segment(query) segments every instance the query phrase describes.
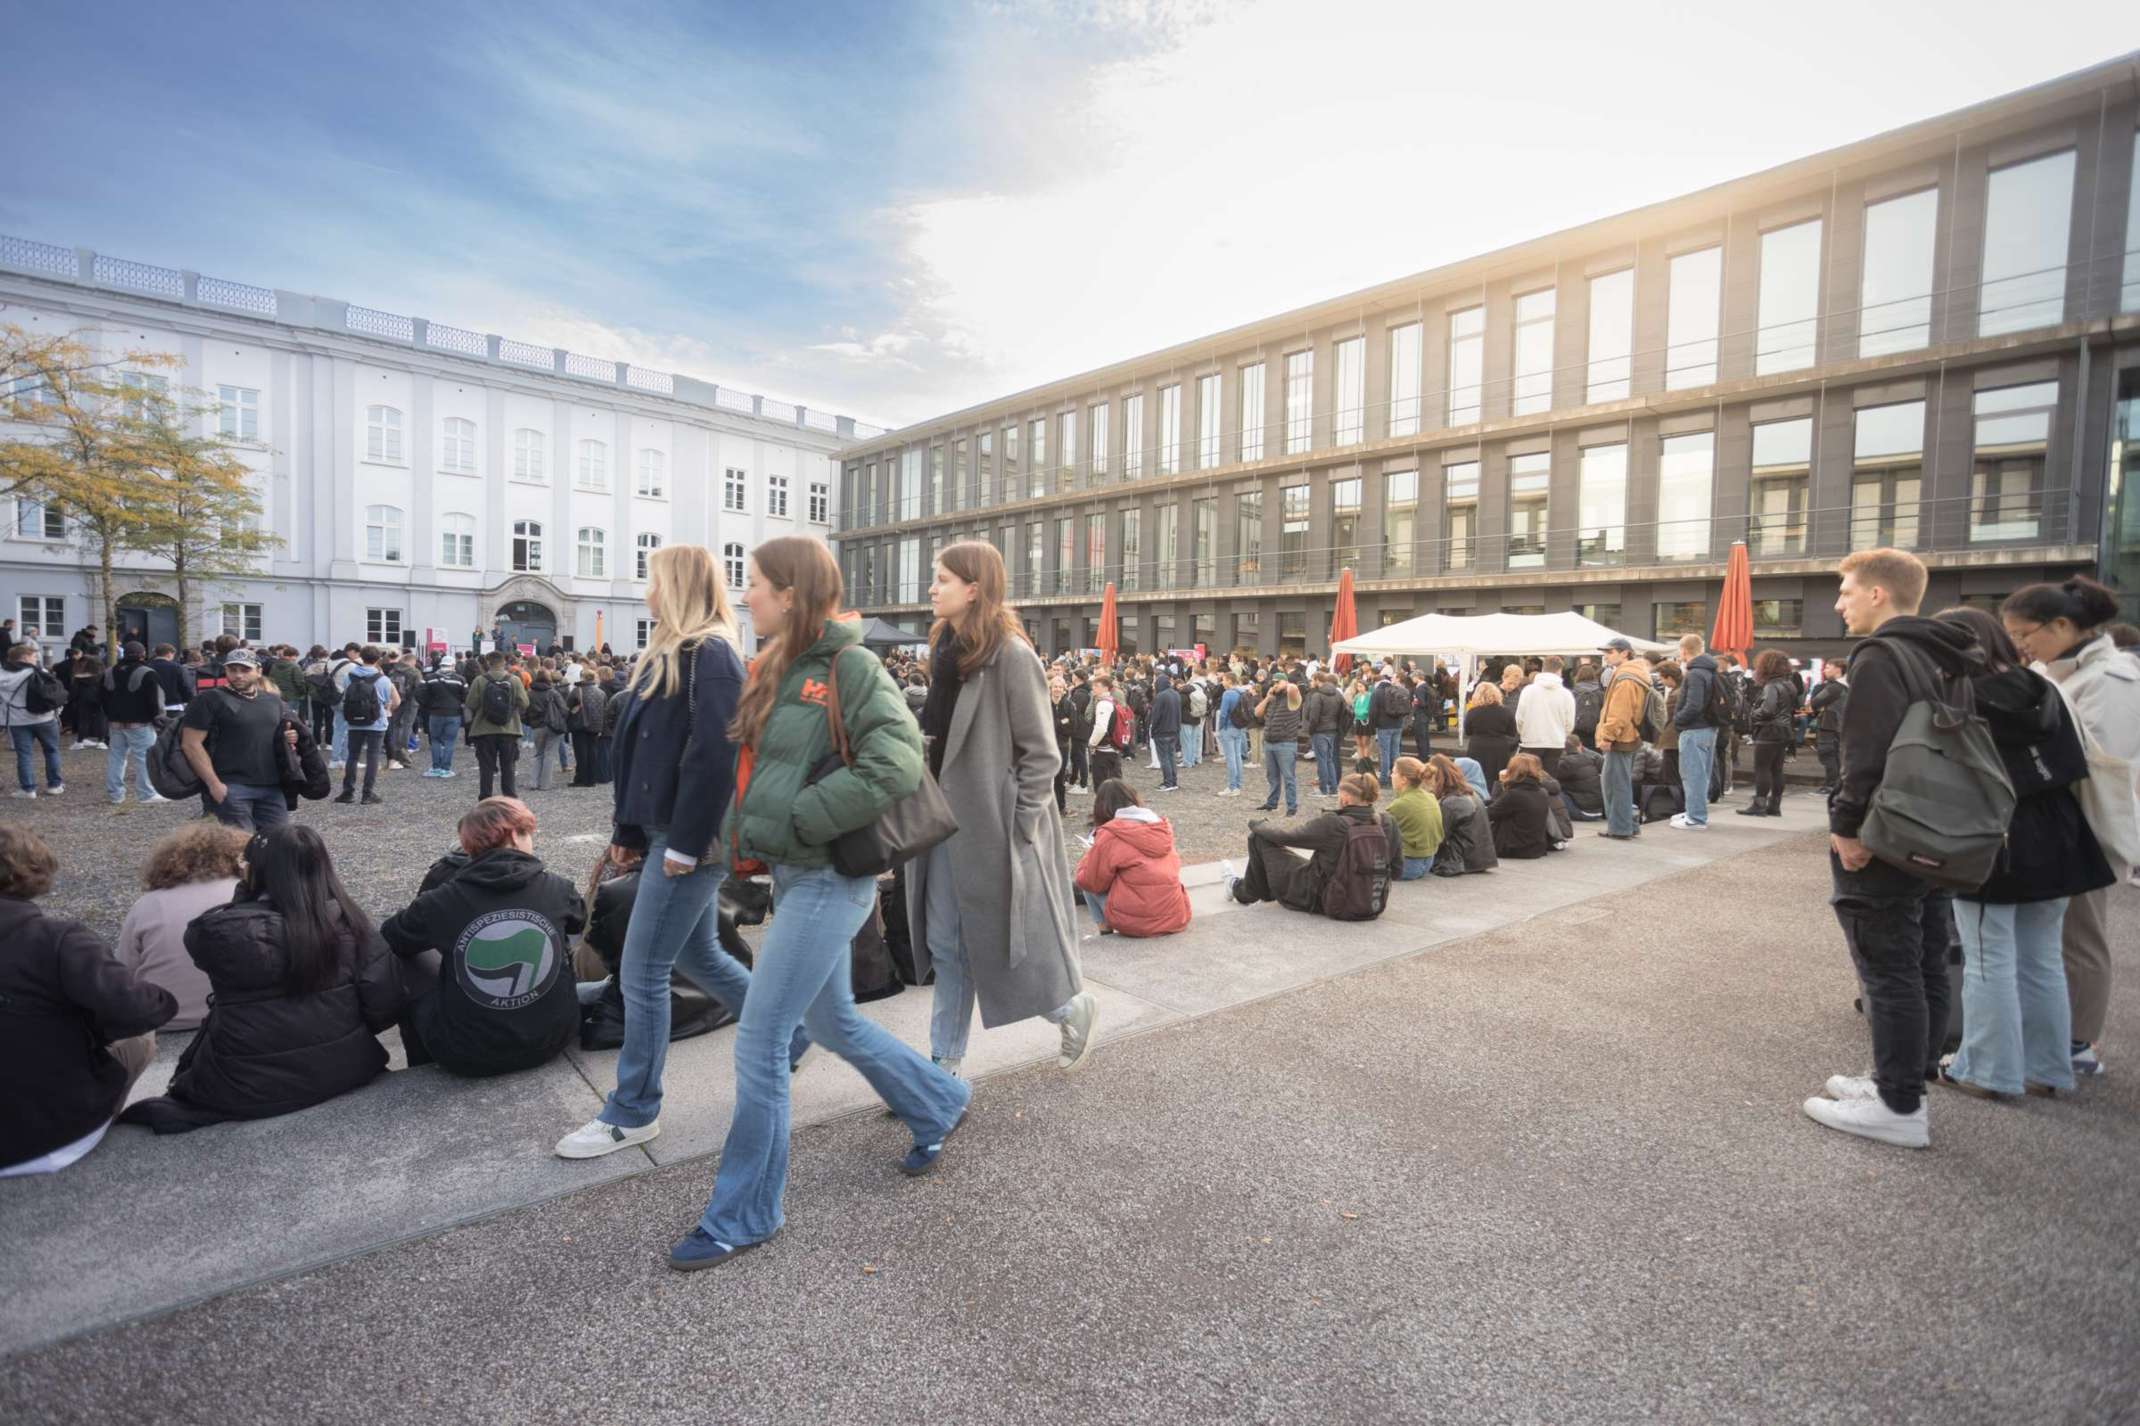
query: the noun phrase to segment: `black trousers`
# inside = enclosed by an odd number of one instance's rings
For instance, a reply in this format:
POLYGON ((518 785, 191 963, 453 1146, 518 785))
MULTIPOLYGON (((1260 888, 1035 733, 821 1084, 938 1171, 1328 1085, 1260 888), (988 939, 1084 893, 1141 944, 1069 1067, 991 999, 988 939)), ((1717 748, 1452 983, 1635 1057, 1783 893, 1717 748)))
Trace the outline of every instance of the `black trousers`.
POLYGON ((358 760, 361 755, 366 761, 362 792, 367 796, 372 795, 380 763, 385 732, 378 730, 351 729, 348 734, 349 742, 343 780, 343 793, 354 790, 358 760))
POLYGON ((1835 734, 1823 732, 1816 734, 1816 752, 1822 767, 1824 785, 1832 788, 1838 786, 1840 781, 1840 764, 1839 737, 1835 734))
POLYGON ((1682 814, 1686 811, 1685 791, 1682 782, 1679 751, 1677 747, 1662 750, 1664 769, 1664 785, 1670 788, 1675 811, 1682 814))
MULTIPOLYGON (((1559 758, 1564 752, 1563 748, 1521 747, 1521 752, 1530 754, 1538 758, 1547 777, 1557 779, 1558 775, 1559 758)), ((1669 752, 1665 755, 1669 758, 1673 755, 1669 752)))
POLYGON ((1088 787, 1088 746, 1082 739, 1073 738, 1071 745, 1071 760, 1069 766, 1069 777, 1079 788, 1088 787))
POLYGON ((1249 837, 1245 871, 1234 891, 1236 899, 1245 904, 1276 901, 1293 909, 1314 913, 1317 909, 1317 888, 1311 861, 1300 857, 1287 847, 1267 842, 1252 831, 1249 837))
POLYGON ((314 740, 325 750, 332 747, 335 709, 331 703, 315 700, 308 704, 314 740))
POLYGON ((479 798, 488 798, 493 795, 494 779, 502 796, 516 797, 515 770, 519 749, 519 737, 511 734, 488 734, 472 738, 480 770, 479 798))
POLYGON ((597 738, 594 733, 582 729, 571 733, 572 752, 574 763, 574 775, 571 786, 595 786, 599 777, 599 760, 596 748, 597 738))
POLYGON ((1779 810, 1783 786, 1782 764, 1784 760, 1785 744, 1781 742, 1756 742, 1755 747, 1754 798, 1752 806, 1766 806, 1771 813, 1779 810))
POLYGON ((1922 1099, 1925 1083, 1935 1075, 1945 1040, 1951 994, 1947 965, 1956 939, 1952 894, 1876 860, 1857 872, 1846 871, 1831 850, 1832 903, 1861 983, 1873 1050, 1875 1080, 1881 1099, 1898 1113, 1913 1113, 1922 1099))

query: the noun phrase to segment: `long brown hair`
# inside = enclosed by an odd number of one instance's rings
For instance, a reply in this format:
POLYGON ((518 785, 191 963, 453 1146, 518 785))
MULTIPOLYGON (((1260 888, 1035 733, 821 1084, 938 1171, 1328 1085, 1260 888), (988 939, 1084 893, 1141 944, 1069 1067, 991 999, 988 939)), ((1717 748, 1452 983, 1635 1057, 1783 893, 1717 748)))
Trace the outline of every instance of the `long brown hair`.
POLYGON ((776 589, 793 592, 794 600, 780 628, 758 631, 761 642, 728 734, 741 745, 754 747, 772 710, 781 682, 798 657, 821 638, 825 623, 837 613, 844 594, 842 577, 835 559, 823 543, 803 536, 778 537, 757 546, 749 558, 762 578, 776 589))
POLYGON ((1027 640, 1025 630, 1006 600, 1008 580, 1001 553, 987 542, 970 540, 953 543, 938 552, 936 559, 948 572, 976 587, 975 599, 954 627, 949 619, 938 619, 929 632, 932 647, 948 633, 956 637, 959 645, 959 669, 962 676, 969 676, 992 660, 1007 639, 1027 640))

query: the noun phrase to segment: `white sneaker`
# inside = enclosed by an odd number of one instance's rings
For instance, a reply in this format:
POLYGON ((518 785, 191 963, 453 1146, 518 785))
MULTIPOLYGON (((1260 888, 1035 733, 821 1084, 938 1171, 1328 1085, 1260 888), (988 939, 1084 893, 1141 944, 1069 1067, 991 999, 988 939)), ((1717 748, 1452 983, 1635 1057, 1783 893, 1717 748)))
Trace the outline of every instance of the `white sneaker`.
POLYGON ((406 770, 406 764, 396 760, 389 760, 387 763, 387 770, 392 771, 406 770))
POLYGON ((1898 1114, 1876 1096, 1868 1099, 1834 1100, 1818 1096, 1804 1100, 1803 1111, 1807 1116, 1831 1129, 1899 1147, 1921 1149, 1929 1146, 1928 1111, 1923 1101, 1912 1114, 1898 1114))
POLYGON ((12 798, 23 800, 33 800, 37 797, 37 793, 33 788, 28 790, 19 790, 11 794, 12 798))
POLYGON ((50 785, 44 791, 44 795, 48 797, 54 797, 62 795, 66 791, 64 783, 50 785))
POLYGON ((1222 872, 1222 880, 1229 897, 1234 897, 1235 888, 1242 878, 1235 866, 1230 860, 1222 860, 1220 864, 1222 872))
POLYGON ((170 802, 175 800, 152 792, 149 795, 136 799, 144 805, 170 802))
POLYGON ((555 1147, 556 1156, 569 1159, 589 1159, 599 1157, 656 1138, 660 1131, 658 1120, 639 1128, 627 1128, 609 1124, 597 1118, 562 1138, 555 1147))
POLYGON ((962 1078, 963 1057, 936 1058, 932 1057, 933 1064, 955 1078, 962 1078))
POLYGON ((1706 821, 1697 823, 1689 820, 1687 814, 1681 813, 1671 817, 1668 824, 1672 827, 1683 830, 1708 831, 1708 825, 1706 821))
POLYGON ((1070 1015, 1061 1024, 1059 1067, 1066 1071, 1074 1071, 1085 1063, 1095 1046, 1096 1002, 1090 992, 1080 992, 1070 1001, 1070 1015))
POLYGON ((1837 1075, 1829 1077, 1824 1086, 1827 1096, 1838 1101, 1846 1101, 1877 1098, 1877 1090, 1873 1076, 1868 1075, 1837 1075))
POLYGON ((1092 791, 1089 787, 1072 785, 1067 788, 1067 792, 1072 795, 1081 796, 1088 796, 1092 795, 1092 791))

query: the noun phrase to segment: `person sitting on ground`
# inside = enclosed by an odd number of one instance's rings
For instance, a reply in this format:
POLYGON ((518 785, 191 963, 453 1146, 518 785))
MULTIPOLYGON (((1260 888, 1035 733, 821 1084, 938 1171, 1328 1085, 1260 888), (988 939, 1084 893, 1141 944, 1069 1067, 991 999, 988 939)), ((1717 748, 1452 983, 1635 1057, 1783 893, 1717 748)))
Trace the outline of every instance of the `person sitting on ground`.
POLYGON ((390 951, 339 878, 320 834, 302 823, 252 835, 242 856, 239 888, 231 902, 199 916, 185 931, 186 950, 212 983, 210 1011, 180 1061, 166 1095, 129 1106, 120 1117, 166 1135, 225 1121, 268 1118, 310 1107, 367 1084, 387 1067, 388 1054, 376 1035, 395 1023, 403 1000, 390 951))
MULTIPOLYGON (((1519 747, 1515 714, 1505 703, 1505 692, 1491 683, 1481 683, 1475 691, 1465 717, 1464 740, 1466 751, 1480 763, 1489 795, 1498 793, 1500 774, 1519 747)), ((1520 677, 1520 666, 1510 665, 1520 677)))
POLYGON ((1525 752, 1514 755, 1502 775, 1502 792, 1488 808, 1496 857, 1507 859, 1536 859, 1545 857, 1555 839, 1549 802, 1543 783, 1545 774, 1537 758, 1525 752))
POLYGON ((1470 872, 1491 871, 1498 863, 1484 798, 1450 757, 1438 754, 1428 761, 1428 786, 1440 803, 1444 834, 1432 871, 1439 876, 1460 876, 1470 872))
POLYGON ((1097 787, 1092 810, 1092 841, 1075 870, 1075 884, 1103 935, 1117 933, 1138 939, 1183 931, 1192 917, 1189 899, 1181 881, 1181 864, 1169 822, 1143 805, 1134 790, 1117 778, 1097 787))
POLYGON ((1452 765, 1483 805, 1488 800, 1490 793, 1483 769, 1475 758, 1459 755, 1450 759, 1452 765))
POLYGON ((580 1018, 575 979, 570 966, 570 939, 586 925, 587 908, 579 891, 534 856, 535 816, 516 798, 496 797, 482 801, 459 819, 458 840, 469 861, 384 922, 380 934, 399 958, 407 1003, 399 1024, 411 1067, 434 1062, 458 1076, 481 1077, 531 1068, 555 1058, 576 1034, 580 1018))
POLYGON ((77 921, 45 914, 34 902, 51 888, 59 862, 43 839, 26 827, 0 824, 0 1177, 55 1172, 82 1158, 99 1143, 132 1086, 154 1057, 154 1030, 168 1022, 178 1006, 170 992, 138 977, 116 958, 100 938, 77 921))
POLYGON ((1557 770, 1557 780, 1561 787, 1563 804, 1573 821, 1601 821, 1604 816, 1602 785, 1603 755, 1583 745, 1579 734, 1571 734, 1557 770))
POLYGON ((147 890, 130 908, 121 926, 116 951, 119 960, 140 977, 169 991, 176 999, 177 1011, 164 1028, 171 1031, 196 1029, 208 1012, 210 981, 185 950, 185 929, 201 914, 230 902, 236 890, 240 860, 249 837, 243 830, 216 823, 194 821, 165 836, 152 850, 142 875, 147 890))
POLYGON ((1237 874, 1229 862, 1225 867, 1229 892, 1244 905, 1275 900, 1292 909, 1351 921, 1378 918, 1386 903, 1388 885, 1402 870, 1404 844, 1396 822, 1373 809, 1381 788, 1373 775, 1353 773, 1340 781, 1338 807, 1295 829, 1279 828, 1259 819, 1251 823, 1246 874, 1237 874), (1354 848, 1355 838, 1370 845, 1371 856, 1361 856, 1354 848), (1292 854, 1295 846, 1312 851, 1306 862, 1292 854))
POLYGON ((1426 765, 1416 758, 1400 757, 1395 762, 1393 772, 1397 794, 1389 804, 1388 815, 1399 827, 1402 843, 1401 880, 1421 879, 1430 872, 1443 839, 1444 829, 1440 802, 1429 792, 1426 765))

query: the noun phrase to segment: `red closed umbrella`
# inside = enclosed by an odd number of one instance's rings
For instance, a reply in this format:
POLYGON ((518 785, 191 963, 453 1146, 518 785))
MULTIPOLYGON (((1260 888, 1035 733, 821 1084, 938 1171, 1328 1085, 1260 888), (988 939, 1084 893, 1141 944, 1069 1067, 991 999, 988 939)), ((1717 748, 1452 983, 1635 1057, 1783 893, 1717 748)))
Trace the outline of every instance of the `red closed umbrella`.
POLYGON ((1106 583, 1096 636, 1096 644, 1101 653, 1103 663, 1110 664, 1116 663, 1119 653, 1119 637, 1116 587, 1112 581, 1106 583))
POLYGON ((1753 641, 1753 628, 1749 557, 1746 543, 1737 540, 1731 548, 1718 609, 1709 642, 1711 650, 1736 653, 1743 658, 1750 651, 1753 641))
MULTIPOLYGON (((1340 643, 1357 637, 1358 631, 1354 593, 1354 574, 1348 567, 1341 571, 1330 631, 1330 641, 1333 649, 1340 643)), ((1347 672, 1352 664, 1351 654, 1339 652, 1333 655, 1332 667, 1339 674, 1347 672)))

